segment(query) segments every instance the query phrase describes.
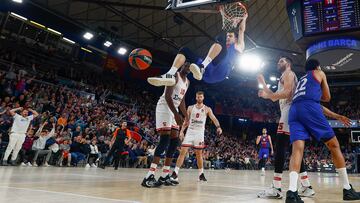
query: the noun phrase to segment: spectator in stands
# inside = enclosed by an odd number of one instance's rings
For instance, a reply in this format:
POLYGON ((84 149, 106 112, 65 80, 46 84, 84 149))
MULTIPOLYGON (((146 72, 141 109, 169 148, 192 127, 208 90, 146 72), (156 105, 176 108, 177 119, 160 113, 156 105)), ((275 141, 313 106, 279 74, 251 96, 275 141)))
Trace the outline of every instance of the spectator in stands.
POLYGON ((63 166, 63 161, 66 160, 67 160, 67 166, 70 167, 71 165, 71 159, 70 148, 71 138, 69 137, 65 137, 64 136, 63 141, 60 145, 61 156, 59 160, 59 162, 58 162, 60 167, 63 166))
POLYGON ((70 150, 71 154, 71 158, 72 162, 76 167, 79 162, 86 159, 87 148, 86 150, 86 140, 80 135, 75 137, 74 136, 74 141, 72 142, 70 150))
POLYGON ((11 164, 14 165, 15 161, 20 150, 25 140, 27 130, 29 126, 31 121, 38 116, 37 112, 31 109, 29 109, 29 110, 32 114, 33 115, 28 115, 28 110, 24 109, 22 107, 10 110, 10 115, 14 118, 13 125, 12 125, 9 137, 9 143, 5 152, 5 154, 3 160, 3 165, 7 165, 7 161, 10 154, 12 151, 11 164), (19 111, 17 110, 21 110, 21 115, 17 114, 16 111, 19 111))
POLYGON ((90 145, 90 149, 91 149, 89 157, 88 164, 92 167, 97 167, 95 163, 96 163, 99 158, 99 152, 97 144, 97 139, 95 138, 93 138, 90 145))
POLYGON ((34 135, 34 131, 31 126, 27 133, 26 137, 21 150, 20 149, 20 154, 19 154, 22 160, 21 166, 32 166, 31 161, 32 163, 32 159, 34 156, 34 151, 32 150, 32 146, 35 139, 34 135))
POLYGON ((34 142, 32 148, 35 152, 35 154, 33 160, 33 166, 38 166, 37 161, 38 157, 42 155, 46 155, 46 160, 45 158, 44 166, 47 167, 49 166, 49 162, 52 152, 50 149, 45 149, 46 145, 46 142, 51 138, 55 136, 55 123, 52 123, 53 126, 51 131, 49 133, 49 130, 44 128, 48 123, 49 122, 46 122, 42 124, 35 135, 37 138, 34 142))

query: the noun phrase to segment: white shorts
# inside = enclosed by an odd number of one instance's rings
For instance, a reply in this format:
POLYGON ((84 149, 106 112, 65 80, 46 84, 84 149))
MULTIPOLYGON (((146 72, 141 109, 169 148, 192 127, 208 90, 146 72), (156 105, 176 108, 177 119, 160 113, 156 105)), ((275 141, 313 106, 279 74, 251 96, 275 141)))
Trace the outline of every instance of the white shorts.
POLYGON ((197 149, 201 149, 205 148, 204 139, 204 131, 196 131, 188 129, 186 133, 185 137, 182 143, 182 146, 185 147, 192 147, 197 149))
POLYGON ((285 106, 281 108, 281 116, 280 118, 278 127, 277 132, 279 134, 285 134, 290 135, 290 133, 288 121, 289 111, 291 106, 289 105, 285 105, 285 106))
POLYGON ((177 124, 173 114, 168 106, 163 104, 158 104, 156 107, 156 130, 159 131, 164 130, 179 129, 179 127, 177 124))

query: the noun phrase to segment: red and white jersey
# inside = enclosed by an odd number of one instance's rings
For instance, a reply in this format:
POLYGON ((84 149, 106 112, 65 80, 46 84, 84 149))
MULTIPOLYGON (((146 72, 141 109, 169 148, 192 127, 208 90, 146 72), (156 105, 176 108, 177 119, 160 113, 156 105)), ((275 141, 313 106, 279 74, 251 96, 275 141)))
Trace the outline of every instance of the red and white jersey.
POLYGON ((191 111, 189 123, 188 129, 194 131, 198 131, 205 132, 205 126, 207 118, 207 108, 209 108, 205 105, 201 106, 203 107, 197 107, 196 105, 192 105, 194 106, 191 106, 191 111))
MULTIPOLYGON (((291 106, 293 94, 295 91, 298 81, 296 76, 294 72, 290 71, 294 74, 294 83, 292 91, 290 97, 286 99, 281 99, 279 100, 280 108, 281 111, 286 108, 291 106)), ((281 75, 280 80, 278 83, 278 88, 277 92, 283 91, 284 87, 284 79, 283 79, 285 72, 281 75)))
MULTIPOLYGON (((189 79, 188 81, 187 77, 185 81, 181 78, 180 73, 177 73, 177 81, 173 88, 174 88, 171 96, 174 104, 175 108, 178 108, 182 100, 186 93, 189 86, 189 79)), ((160 98, 157 104, 160 105, 167 105, 167 103, 165 97, 165 89, 164 92, 162 96, 160 98)))

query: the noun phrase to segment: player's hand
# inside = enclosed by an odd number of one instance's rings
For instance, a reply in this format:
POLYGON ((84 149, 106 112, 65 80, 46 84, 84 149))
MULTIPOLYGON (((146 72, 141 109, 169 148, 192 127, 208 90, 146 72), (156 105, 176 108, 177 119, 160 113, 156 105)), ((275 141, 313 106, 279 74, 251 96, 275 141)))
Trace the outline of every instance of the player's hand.
POLYGON ((269 99, 270 97, 270 96, 267 92, 263 90, 259 90, 258 92, 258 96, 265 99, 269 99))
POLYGON ((349 127, 350 127, 352 123, 350 119, 344 116, 341 115, 336 119, 339 120, 344 126, 349 127))
POLYGON ((219 128, 217 128, 217 135, 221 135, 222 134, 222 130, 219 126, 219 128))
POLYGON ((257 79, 258 83, 263 85, 266 86, 266 83, 263 75, 261 74, 260 73, 257 77, 257 79))
POLYGON ((183 122, 183 120, 182 116, 178 113, 174 115, 177 125, 182 126, 183 122))
POLYGON ((272 149, 271 154, 272 157, 274 155, 274 151, 272 149))
POLYGON ((184 132, 182 129, 179 135, 179 138, 181 142, 183 142, 185 135, 184 136, 184 132))

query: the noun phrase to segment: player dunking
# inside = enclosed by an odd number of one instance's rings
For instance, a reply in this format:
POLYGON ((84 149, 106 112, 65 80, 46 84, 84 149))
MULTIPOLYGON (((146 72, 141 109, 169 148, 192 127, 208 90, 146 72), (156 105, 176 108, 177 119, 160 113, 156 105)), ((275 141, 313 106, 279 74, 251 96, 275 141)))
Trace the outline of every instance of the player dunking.
POLYGON ((201 59, 199 58, 189 50, 187 49, 182 50, 183 55, 177 55, 171 68, 166 74, 156 77, 151 77, 147 79, 149 83, 155 86, 171 86, 175 84, 175 79, 174 75, 182 64, 184 62, 187 60, 192 62, 190 69, 195 79, 199 80, 203 80, 208 83, 214 83, 219 82, 223 80, 228 77, 236 61, 235 59, 243 52, 245 47, 244 38, 244 34, 246 27, 246 20, 248 16, 246 13, 239 21, 237 30, 229 32, 224 32, 216 37, 216 41, 211 47, 205 59, 200 63, 201 59))
POLYGON ((273 147, 271 139, 271 136, 267 134, 267 130, 268 129, 264 128, 262 130, 262 135, 258 136, 256 140, 256 144, 259 145, 260 143, 260 148, 258 157, 259 159, 259 164, 258 164, 262 171, 261 175, 264 176, 265 174, 265 166, 270 154, 269 147, 271 150, 271 155, 273 155, 274 151, 273 152, 273 147))
MULTIPOLYGON (((287 57, 281 57, 279 60, 277 65, 278 69, 282 74, 279 81, 278 86, 278 91, 274 93, 267 87, 263 76, 259 74, 258 80, 259 84, 263 85, 264 89, 259 91, 259 96, 265 99, 270 99, 275 102, 279 100, 281 115, 279 122, 275 144, 276 149, 275 152, 275 171, 272 186, 268 189, 259 193, 258 192, 258 197, 279 198, 279 199, 283 197, 281 190, 282 184, 282 176, 285 160, 286 151, 289 147, 290 143, 290 134, 288 120, 288 116, 293 94, 295 90, 297 83, 297 78, 295 74, 292 70, 292 60, 287 57)), ((303 163, 302 162, 301 173, 301 195, 306 196, 313 196, 315 193, 311 186, 303 163)))
POLYGON ((213 113, 212 110, 203 103, 204 99, 204 92, 200 91, 196 93, 196 99, 197 103, 195 105, 189 106, 187 112, 189 120, 185 121, 181 129, 180 136, 181 140, 184 136, 184 130, 187 128, 185 139, 183 140, 181 149, 179 157, 178 157, 175 169, 171 177, 172 183, 178 184, 178 176, 179 170, 182 165, 187 152, 190 146, 195 149, 197 164, 199 172, 199 181, 207 181, 204 174, 203 165, 203 159, 202 155, 204 146, 204 140, 205 126, 208 115, 213 122, 217 129, 217 134, 222 134, 222 130, 220 126, 219 122, 213 113))
POLYGON ((348 177, 345 165, 345 161, 341 151, 340 146, 335 134, 324 115, 336 118, 349 126, 350 120, 343 116, 333 113, 321 106, 320 101, 326 102, 330 102, 330 92, 325 73, 320 69, 320 64, 317 60, 311 59, 306 62, 305 68, 306 74, 300 80, 295 92, 289 114, 290 133, 290 139, 293 148, 290 163, 290 178, 289 189, 286 195, 286 203, 303 203, 297 192, 297 181, 304 150, 305 140, 309 140, 311 136, 318 141, 323 141, 330 151, 332 159, 343 185, 343 200, 360 200, 360 194, 355 191, 349 183, 348 177))
POLYGON ((160 98, 157 104, 156 109, 156 127, 157 131, 160 136, 160 140, 155 150, 154 159, 150 167, 149 171, 143 181, 141 185, 145 187, 158 187, 163 184, 167 185, 171 185, 170 176, 170 165, 175 151, 179 144, 179 140, 178 135, 179 125, 182 125, 183 120, 181 116, 178 111, 178 107, 184 116, 186 114, 185 95, 189 86, 189 80, 187 79, 187 75, 190 71, 189 70, 189 63, 184 63, 179 73, 176 74, 176 85, 169 87, 165 87, 164 94, 160 98), (166 158, 163 169, 163 173, 157 182, 154 175, 158 164, 159 164, 160 160, 160 156, 166 151, 166 158))

